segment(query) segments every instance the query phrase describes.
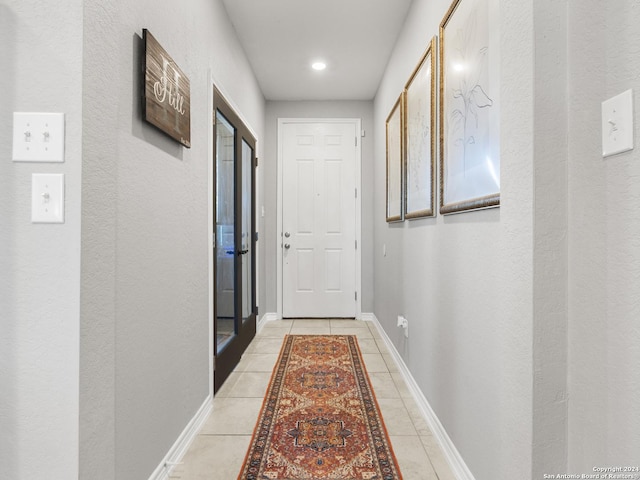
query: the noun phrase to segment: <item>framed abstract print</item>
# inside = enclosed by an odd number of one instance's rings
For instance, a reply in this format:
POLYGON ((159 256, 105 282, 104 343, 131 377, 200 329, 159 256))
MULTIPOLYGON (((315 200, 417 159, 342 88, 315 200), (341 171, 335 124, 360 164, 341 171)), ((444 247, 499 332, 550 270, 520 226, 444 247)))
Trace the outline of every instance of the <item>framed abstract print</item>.
POLYGON ((445 214, 500 206, 500 164, 499 117, 500 113, 499 94, 499 41, 497 0, 454 0, 440 26, 440 213, 445 214))
POLYGON ((430 42, 428 47, 406 85, 404 90, 405 148, 405 193, 404 216, 408 219, 435 216, 435 175, 436 153, 436 60, 435 55, 436 41, 435 36, 430 42))

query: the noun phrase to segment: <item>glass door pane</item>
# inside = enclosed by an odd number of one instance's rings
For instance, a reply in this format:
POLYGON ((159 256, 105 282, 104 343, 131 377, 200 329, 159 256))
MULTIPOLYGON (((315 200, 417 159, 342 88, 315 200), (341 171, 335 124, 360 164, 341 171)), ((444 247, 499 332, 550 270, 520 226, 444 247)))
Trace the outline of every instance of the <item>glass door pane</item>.
POLYGON ((216 314, 216 352, 221 352, 231 341, 236 334, 235 321, 235 287, 236 283, 235 266, 235 151, 235 129, 218 110, 217 115, 216 146, 216 314))
POLYGON ((253 163, 253 150, 249 144, 243 139, 242 144, 242 208, 241 217, 242 231, 241 235, 242 261, 242 315, 243 323, 249 320, 250 316, 253 312, 253 235, 253 192, 252 185, 253 163))
POLYGON ((218 90, 214 88, 215 134, 215 203, 216 251, 214 257, 215 282, 214 323, 215 341, 214 358, 214 392, 218 391, 240 360, 244 352, 255 335, 257 310, 255 298, 255 209, 254 204, 255 192, 255 140, 242 121, 220 94, 218 90))

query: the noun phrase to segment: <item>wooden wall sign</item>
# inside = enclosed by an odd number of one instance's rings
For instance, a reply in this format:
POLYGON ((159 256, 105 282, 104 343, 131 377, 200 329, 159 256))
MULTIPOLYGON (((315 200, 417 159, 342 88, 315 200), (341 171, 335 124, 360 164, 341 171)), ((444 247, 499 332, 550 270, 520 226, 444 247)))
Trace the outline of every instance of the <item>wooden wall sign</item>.
POLYGON ((187 147, 191 148, 190 137, 190 83, 188 78, 148 30, 143 28, 143 37, 145 45, 144 112, 144 119, 187 147))

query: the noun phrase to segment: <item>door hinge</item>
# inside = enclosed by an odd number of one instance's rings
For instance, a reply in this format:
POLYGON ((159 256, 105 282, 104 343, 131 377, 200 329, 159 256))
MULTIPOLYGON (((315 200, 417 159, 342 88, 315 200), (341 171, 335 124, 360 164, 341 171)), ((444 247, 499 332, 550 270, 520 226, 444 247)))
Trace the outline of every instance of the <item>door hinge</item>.
POLYGON ((358 247, 357 240, 355 240, 355 249, 359 248, 358 247))
POLYGON ((258 157, 255 157, 255 166, 257 169, 258 165, 258 157))
POLYGON ((355 145, 357 148, 358 144, 358 139, 356 135, 355 140, 355 145))
POLYGON ((356 187, 355 189, 355 198, 359 197, 358 196, 358 191, 356 187))
POLYGON ((214 109, 212 121, 212 123, 215 127, 216 123, 216 113, 215 109, 214 109))
POLYGON ((357 291, 353 293, 355 293, 355 297, 354 295, 355 298, 355 300, 356 302, 358 298, 357 297, 357 291))

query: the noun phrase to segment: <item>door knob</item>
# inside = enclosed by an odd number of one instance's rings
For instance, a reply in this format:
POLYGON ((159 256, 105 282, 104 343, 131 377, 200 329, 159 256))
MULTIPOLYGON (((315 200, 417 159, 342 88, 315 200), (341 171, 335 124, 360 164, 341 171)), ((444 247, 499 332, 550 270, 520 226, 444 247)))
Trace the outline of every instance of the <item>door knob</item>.
POLYGON ((289 232, 285 232, 284 236, 287 238, 291 237, 290 236, 290 233, 289 232))
POLYGON ((291 244, 288 243, 284 244, 284 248, 287 249, 291 248, 290 247, 290 245, 291 244))

